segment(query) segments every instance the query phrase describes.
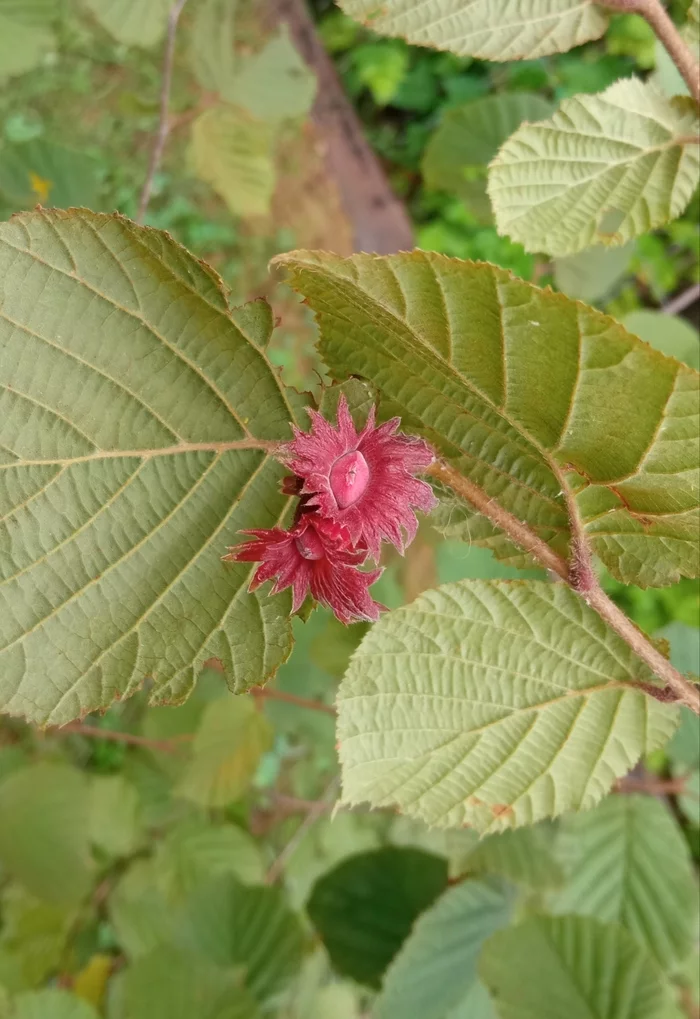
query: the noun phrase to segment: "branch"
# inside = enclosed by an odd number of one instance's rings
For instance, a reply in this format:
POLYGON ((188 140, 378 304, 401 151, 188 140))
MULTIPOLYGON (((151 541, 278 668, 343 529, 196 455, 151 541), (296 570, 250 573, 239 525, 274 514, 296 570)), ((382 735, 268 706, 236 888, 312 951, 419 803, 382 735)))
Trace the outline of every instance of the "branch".
POLYGON ((186 734, 161 741, 125 732, 105 729, 95 726, 74 722, 60 727, 52 728, 48 731, 53 735, 76 734, 87 738, 98 739, 142 747, 147 749, 170 753, 177 752, 181 744, 192 739, 192 734, 186 734))
POLYGON ((339 783, 339 778, 335 775, 326 788, 325 792, 319 800, 313 802, 306 816, 290 840, 284 847, 269 869, 266 876, 266 884, 273 884, 278 880, 287 864, 311 828, 316 822, 330 807, 337 795, 339 783))
POLYGON ((258 701, 262 701, 266 699, 276 700, 296 705, 297 706, 329 714, 335 717, 336 713, 335 708, 321 701, 304 698, 272 688, 264 687, 253 687, 250 691, 251 695, 258 701))
POLYGON ((700 283, 696 283, 686 289, 664 304, 661 308, 661 312, 670 315, 677 315, 695 302, 700 299, 700 283))
MULTIPOLYGON (((592 556, 574 496, 568 489, 562 477, 558 475, 568 510, 571 534, 569 562, 557 554, 529 527, 489 497, 480 487, 445 463, 437 461, 427 472, 463 498, 507 535, 513 542, 534 557, 545 567, 556 574, 587 602, 664 684, 667 690, 654 688, 654 697, 663 700, 675 699, 683 703, 700 716, 700 688, 682 675, 603 591, 593 567, 592 556)), ((635 684, 635 686, 650 695, 649 684, 635 684)), ((554 464, 549 465, 557 473, 554 464)))
POLYGON ((170 128, 169 117, 169 104, 177 28, 180 16, 187 0, 176 0, 169 13, 166 41, 164 53, 160 105, 159 123, 152 150, 135 220, 139 225, 143 222, 150 200, 154 179, 161 162, 170 128))
POLYGON ((696 102, 700 103, 700 69, 697 59, 659 0, 604 0, 604 5, 609 9, 620 12, 637 14, 645 19, 663 44, 683 78, 696 102))

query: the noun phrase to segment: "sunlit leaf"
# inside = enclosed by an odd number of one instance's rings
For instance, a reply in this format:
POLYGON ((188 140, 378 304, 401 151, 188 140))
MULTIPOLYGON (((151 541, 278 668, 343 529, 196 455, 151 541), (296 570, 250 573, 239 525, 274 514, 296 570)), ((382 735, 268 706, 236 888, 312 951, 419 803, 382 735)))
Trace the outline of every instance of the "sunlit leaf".
POLYGON ((527 251, 544 251, 557 256, 570 254, 594 244, 619 245, 682 214, 700 179, 700 124, 695 103, 686 96, 669 99, 636 78, 616 82, 599 95, 581 94, 565 100, 551 119, 519 128, 505 143, 490 166, 488 189, 500 232, 523 244, 527 251))
POLYGON ((193 124, 188 158, 193 173, 211 185, 224 200, 233 214, 241 216, 262 216, 268 212, 275 184, 273 152, 276 129, 274 122, 255 120, 240 108, 222 104, 204 111, 193 124))
POLYGON ((339 0, 340 7, 347 13, 382 35, 401 36, 411 43, 449 50, 460 55, 470 55, 489 60, 505 61, 525 58, 532 59, 552 53, 565 51, 602 35, 607 27, 607 18, 603 10, 590 0, 521 0, 516 5, 510 0, 385 0, 384 4, 373 0, 339 0))
POLYGON ((447 864, 445 860, 417 849, 390 847, 351 856, 327 873, 316 883, 307 907, 309 915, 325 945, 336 970, 358 982, 373 987, 379 987, 383 973, 406 939, 416 918, 444 891, 447 881, 447 864))
POLYGON ((0 0, 0 80, 29 71, 40 64, 45 54, 51 51, 55 45, 55 40, 51 25, 59 11, 57 0, 0 0))
POLYGON ((500 1019, 561 1019, 565 1016, 569 1019, 658 1019, 671 997, 654 961, 623 927, 617 924, 604 924, 589 918, 571 916, 559 918, 537 917, 494 935, 486 943, 479 966, 480 975, 493 996, 500 1019))
MULTIPOLYGON (((380 390, 384 414, 401 414, 405 429, 420 432, 458 470, 562 554, 568 550, 568 518, 561 494, 565 485, 577 496, 578 509, 594 550, 619 580, 643 585, 672 583, 682 574, 695 576, 700 569, 698 509, 698 374, 646 346, 610 318, 558 294, 536 288, 495 267, 421 251, 384 257, 361 254, 345 259, 322 253, 294 252, 276 259, 290 271, 292 283, 315 312, 321 331, 320 352, 334 377, 365 376, 380 390)), ((490 545, 497 554, 522 564, 523 552, 495 536, 493 524, 482 518, 465 530, 465 539, 490 545)))
POLYGON ((443 1019, 463 1005, 478 985, 477 963, 484 941, 495 932, 508 924, 512 907, 512 897, 501 884, 467 880, 444 893, 441 898, 418 918, 409 936, 387 971, 374 1013, 377 1019, 443 1019))
POLYGON ((265 681, 290 652, 289 599, 246 594, 250 568, 219 561, 239 528, 270 525, 283 518, 288 500, 278 492, 282 469, 267 456, 268 441, 287 438, 293 412, 287 394, 258 344, 242 333, 229 314, 226 291, 217 276, 163 233, 137 227, 122 218, 78 211, 23 214, 0 226, 0 543, 0 710, 39 722, 62 723, 134 692, 151 676, 154 701, 184 700, 204 662, 214 656, 222 662, 227 682, 236 691, 265 681))
POLYGON ((700 332, 689 322, 683 318, 648 309, 638 309, 627 314, 622 320, 626 329, 665 354, 673 357, 696 369, 700 369, 700 332))
POLYGON ((275 36, 268 40, 260 52, 247 58, 243 63, 226 95, 227 99, 243 108, 254 118, 273 121, 304 116, 310 110, 316 91, 316 79, 299 55, 289 36, 288 30, 285 25, 275 36))
POLYGON ((608 798, 594 810, 566 818, 563 823, 561 853, 567 872, 567 883, 555 899, 554 907, 558 913, 590 916, 606 922, 619 921, 666 970, 683 961, 690 952, 697 925, 697 906, 695 882, 690 855, 684 836, 665 805, 652 797, 640 795, 617 795, 608 798))
POLYGON ((97 21, 118 41, 127 45, 132 45, 149 48, 157 43, 164 35, 169 11, 172 5, 170 0, 81 0, 87 9, 91 11, 97 21))
POLYGON ((589 809, 609 790, 614 778, 625 774, 643 754, 666 743, 677 723, 677 713, 627 685, 653 679, 647 669, 590 608, 567 587, 540 582, 492 582, 466 581, 427 592, 412 604, 384 615, 366 636, 353 658, 338 695, 338 732, 343 773, 343 801, 349 805, 368 801, 374 806, 393 806, 432 825, 444 827, 468 825, 484 832, 525 825, 566 811, 589 809))

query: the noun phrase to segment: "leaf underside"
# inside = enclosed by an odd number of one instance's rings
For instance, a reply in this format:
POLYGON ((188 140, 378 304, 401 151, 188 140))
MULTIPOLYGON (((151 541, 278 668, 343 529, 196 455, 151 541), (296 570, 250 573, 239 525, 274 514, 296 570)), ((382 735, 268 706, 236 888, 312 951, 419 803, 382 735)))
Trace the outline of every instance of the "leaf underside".
POLYGON ((283 520, 288 500, 278 492, 282 472, 262 444, 287 438, 295 407, 263 354, 265 318, 229 313, 226 294, 217 275, 161 232, 139 228, 119 217, 74 210, 22 214, 0 227, 0 709, 35 722, 60 724, 132 693, 150 676, 155 700, 181 700, 188 694, 203 663, 214 656, 223 663, 228 683, 236 692, 265 681, 290 652, 289 599, 246 593, 251 568, 219 561, 240 528, 271 526, 283 520))
POLYGON ((652 682, 651 673, 586 604, 567 587, 545 583, 465 581, 428 592, 408 606, 388 613, 370 630, 354 654, 338 695, 338 732, 345 804, 388 805, 437 827, 471 826, 484 833, 524 825, 571 810, 584 810, 593 806, 644 754, 666 743, 677 723, 677 711, 632 688, 636 681, 652 682))
MULTIPOLYGON (((336 379, 356 375, 369 379, 381 393, 384 414, 401 414, 405 427, 423 434, 446 460, 561 554, 568 552, 568 518, 562 493, 565 486, 576 495, 577 508, 594 551, 618 579, 643 586, 671 584, 681 575, 697 576, 700 568, 698 493, 698 373, 648 347, 608 316, 566 297, 518 280, 501 268, 420 251, 389 256, 358 255, 345 259, 321 252, 297 251, 277 259, 318 317, 321 355, 336 379)), ((498 554, 517 559, 519 553, 482 517, 472 531, 469 519, 464 520, 464 537, 491 545, 498 554)))

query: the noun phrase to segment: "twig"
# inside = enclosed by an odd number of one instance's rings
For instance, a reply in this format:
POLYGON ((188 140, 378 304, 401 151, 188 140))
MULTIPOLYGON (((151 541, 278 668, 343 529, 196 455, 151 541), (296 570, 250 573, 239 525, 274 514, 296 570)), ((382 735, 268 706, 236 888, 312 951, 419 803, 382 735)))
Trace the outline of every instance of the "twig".
POLYGON ((657 779, 651 776, 638 778, 632 776, 628 776, 617 781, 615 785, 616 791, 622 793, 640 792, 647 793, 652 796, 672 796, 682 794, 685 790, 689 775, 685 775, 671 779, 657 779))
POLYGON ((268 870, 266 877, 266 884, 274 884, 280 877, 288 863, 311 828, 316 822, 329 808, 337 795, 339 784, 339 776, 335 776, 330 782, 321 798, 313 803, 306 816, 292 837, 279 854, 268 870))
POLYGON ((700 283, 696 283, 691 286, 664 304, 660 310, 664 313, 670 315, 677 315, 691 305, 696 301, 700 300, 700 283))
POLYGON ((60 727, 56 727, 49 730, 52 735, 76 734, 89 738, 121 743, 169 753, 176 753, 182 744, 193 739, 192 734, 185 734, 166 740, 155 740, 126 732, 121 732, 75 722, 60 727))
POLYGON ((160 104, 159 124, 152 149, 147 172, 140 198, 136 221, 139 225, 143 222, 150 200, 154 179, 160 165, 170 128, 169 119, 169 106, 172 75, 178 21, 187 0, 176 0, 169 13, 163 64, 160 104))
POLYGON ((256 700, 266 700, 264 699, 276 700, 288 703, 308 709, 326 713, 332 716, 336 715, 335 708, 320 701, 301 697, 272 688, 266 687, 253 687, 250 692, 256 700))
MULTIPOLYGON (((571 533, 571 550, 569 562, 555 552, 529 527, 489 497, 479 486, 443 462, 437 462, 427 472, 454 491, 490 520, 516 544, 561 578, 584 599, 652 671, 678 699, 700 716, 700 688, 682 675, 603 591, 593 567, 587 536, 579 516, 575 498, 560 475, 559 479, 566 502, 571 533)), ((658 699, 669 700, 669 695, 661 688, 653 694, 658 699)), ((629 684, 649 694, 648 684, 629 684)))
POLYGON ((607 8, 620 12, 638 14, 646 20, 665 47, 686 83, 696 102, 700 103, 700 68, 697 59, 659 0, 604 0, 604 4, 607 8))

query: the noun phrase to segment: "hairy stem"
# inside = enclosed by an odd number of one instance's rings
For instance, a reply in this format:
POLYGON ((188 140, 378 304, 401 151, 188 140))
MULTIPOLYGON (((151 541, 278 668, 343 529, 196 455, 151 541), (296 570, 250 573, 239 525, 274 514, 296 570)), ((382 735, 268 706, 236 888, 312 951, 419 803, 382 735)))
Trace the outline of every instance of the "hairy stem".
POLYGON ((646 20, 666 49, 683 78, 696 102, 700 103, 700 66, 696 57, 659 0, 605 0, 605 6, 609 9, 620 12, 638 14, 646 20))
POLYGON ((170 9, 163 63, 160 103, 159 123, 152 150, 135 220, 139 225, 143 222, 150 200, 154 179, 161 162, 170 128, 169 117, 169 104, 177 28, 180 16, 187 0, 177 0, 170 9))
MULTIPOLYGON (((477 485, 443 462, 437 461, 429 470, 429 474, 463 498, 501 530, 516 544, 561 578, 593 608, 665 685, 670 695, 662 687, 652 695, 660 700, 679 700, 700 716, 700 688, 684 677, 654 646, 651 642, 603 591, 593 566, 591 551, 578 511, 575 498, 567 488, 563 478, 559 478, 566 501, 571 530, 570 557, 568 562, 556 553, 525 524, 494 501, 477 485)), ((639 687, 651 696, 649 687, 639 683, 639 687)))

